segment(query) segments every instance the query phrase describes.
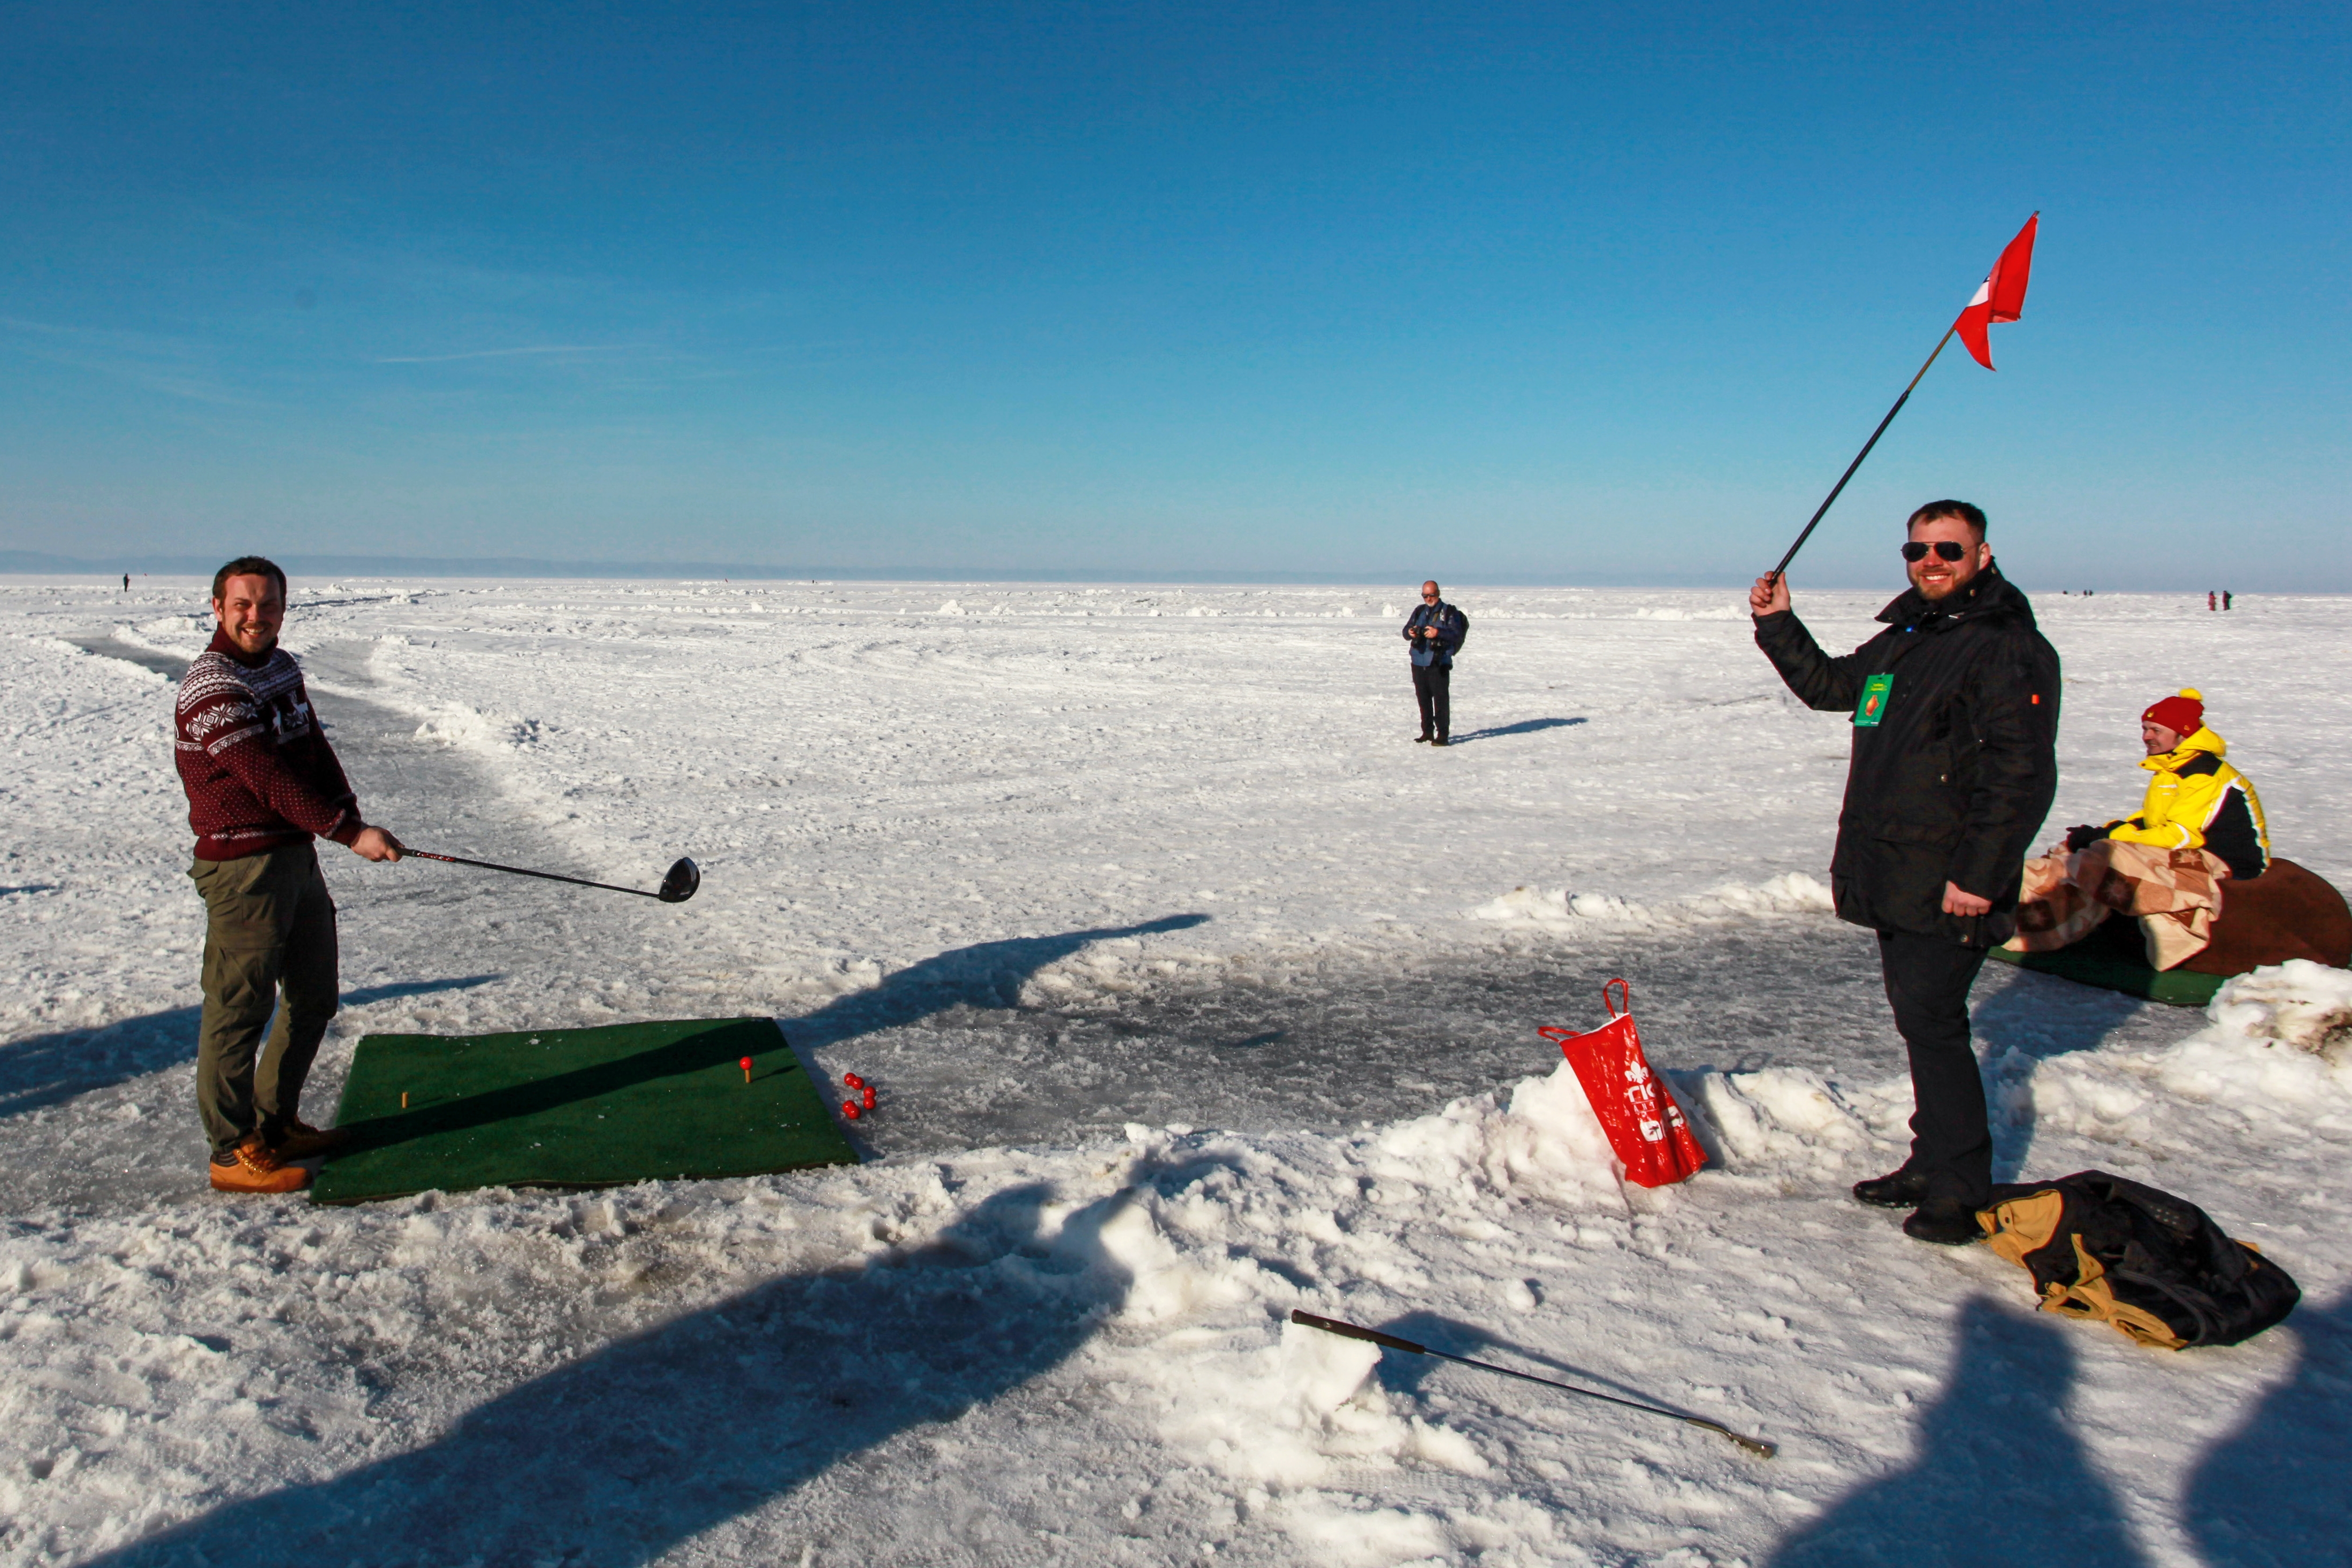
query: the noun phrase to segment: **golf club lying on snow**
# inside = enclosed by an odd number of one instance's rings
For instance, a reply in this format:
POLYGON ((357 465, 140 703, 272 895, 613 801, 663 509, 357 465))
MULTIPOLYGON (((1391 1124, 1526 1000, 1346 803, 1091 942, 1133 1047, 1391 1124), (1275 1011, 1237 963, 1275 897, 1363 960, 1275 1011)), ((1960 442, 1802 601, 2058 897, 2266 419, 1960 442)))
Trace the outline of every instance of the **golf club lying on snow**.
POLYGON ((1666 1416, 1714 1432, 1761 1457, 1771 1458, 1778 1452, 1774 1444, 1737 1433, 1716 1422, 1661 1407, 1574 1386, 1503 1366, 1439 1351, 1387 1333, 1293 1310, 1291 1322, 1341 1336, 1358 1339, 1415 1354, 1437 1357, 1616 1405, 1666 1416))
POLYGON ((665 903, 682 903, 691 898, 699 886, 699 869, 692 859, 681 857, 669 868, 657 892, 626 887, 539 871, 525 869, 404 847, 404 856, 468 866, 656 898, 665 903))

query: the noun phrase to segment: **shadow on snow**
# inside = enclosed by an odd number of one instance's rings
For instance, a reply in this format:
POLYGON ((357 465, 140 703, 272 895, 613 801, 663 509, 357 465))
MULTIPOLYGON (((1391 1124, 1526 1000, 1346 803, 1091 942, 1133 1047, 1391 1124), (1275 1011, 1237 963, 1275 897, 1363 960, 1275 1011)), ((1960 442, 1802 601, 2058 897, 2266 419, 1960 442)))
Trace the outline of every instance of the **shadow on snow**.
POLYGON ((2183 1522, 2210 1568, 2308 1568, 2324 1541, 2352 1536, 2352 1505, 2346 1501, 2344 1461, 2352 1447, 2352 1292, 2322 1309, 2305 1301, 2282 1327, 2300 1346, 2294 1373, 2250 1406, 2240 1427, 2203 1454, 2185 1492, 2183 1522))
POLYGON ((2116 1500, 2064 1422, 2074 1369, 2069 1326, 2044 1314, 2013 1312, 1980 1297, 1965 1305, 1957 1322, 1955 1364, 1944 1390, 1919 1422, 1911 1464, 1846 1495, 1813 1523, 1788 1536, 1770 1559, 1771 1568, 1871 1568, 1927 1560, 1952 1568, 2001 1568, 2057 1558, 2126 1568, 2144 1561, 2124 1524, 2116 1500))
MULTIPOLYGON (((93 1561, 106 1568, 160 1568, 233 1562, 253 1567, 478 1563, 488 1568, 588 1561, 607 1568, 653 1562, 690 1538, 773 1500, 845 1459, 921 1424, 948 1422, 1065 1361, 1124 1298, 1129 1281, 1103 1248, 1100 1231, 1129 1201, 1132 1186, 1083 1207, 1051 1235, 1042 1211, 1055 1195, 1039 1184, 995 1194, 928 1245, 856 1267, 780 1280, 613 1344, 479 1406, 430 1444, 335 1477, 234 1503, 93 1561)), ((1034 1549, 1029 1531, 984 1512, 942 1531, 1002 1535, 988 1546, 1034 1549)), ((933 1543, 958 1557, 984 1544, 968 1540, 933 1543)))
POLYGON ((1549 717, 1524 720, 1512 724, 1484 728, 1450 737, 1449 745, 1457 746, 1477 741, 1535 733, 1556 728, 1580 726, 1590 721, 1581 716, 1570 717, 1549 717))
MULTIPOLYGON (((196 1056, 200 1008, 189 1005, 89 1029, 56 1031, 0 1046, 0 1119, 21 1114, 193 1060, 196 1056)), ((474 988, 501 977, 487 975, 379 985, 343 992, 344 1006, 364 1005, 384 999, 474 988)))
POLYGON ((1038 970, 1099 941, 1189 929, 1209 922, 1208 914, 1188 913, 1129 925, 991 941, 944 952, 890 974, 877 987, 840 997, 803 1018, 781 1020, 793 1046, 821 1049, 866 1034, 904 1026, 961 1006, 1000 1010, 1019 1009, 1022 986, 1038 970))
POLYGON ((2017 971, 2004 988, 1971 1013, 1971 1028, 1980 1044, 1994 1141, 1993 1180, 2003 1183, 2033 1179, 2023 1169, 2031 1155, 2037 1121, 2029 1087, 2033 1064, 2052 1057, 2098 1049, 2107 1038, 2145 1009, 2164 1005, 2032 971, 2017 971))

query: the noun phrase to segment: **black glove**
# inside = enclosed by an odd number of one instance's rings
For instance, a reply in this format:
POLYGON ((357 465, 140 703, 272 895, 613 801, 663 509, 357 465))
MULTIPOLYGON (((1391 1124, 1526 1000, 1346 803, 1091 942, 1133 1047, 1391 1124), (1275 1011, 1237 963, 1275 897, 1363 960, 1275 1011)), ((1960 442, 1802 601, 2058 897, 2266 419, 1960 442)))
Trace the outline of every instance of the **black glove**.
POLYGON ((2064 842, 2067 852, 2079 852, 2093 843, 2109 837, 2107 829, 2085 824, 2073 827, 2068 830, 2064 842))

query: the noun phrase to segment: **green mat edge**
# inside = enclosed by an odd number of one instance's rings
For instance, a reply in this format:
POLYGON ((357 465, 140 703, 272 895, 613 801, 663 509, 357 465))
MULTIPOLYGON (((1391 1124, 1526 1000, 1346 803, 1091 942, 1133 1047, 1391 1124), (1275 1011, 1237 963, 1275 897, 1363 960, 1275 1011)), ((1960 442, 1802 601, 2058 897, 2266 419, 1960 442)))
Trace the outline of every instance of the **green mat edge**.
MULTIPOLYGON (((697 1169, 663 1176, 640 1176, 605 1182, 590 1182, 569 1178, 522 1178, 489 1186, 460 1189, 466 1193, 513 1191, 522 1189, 547 1191, 593 1191, 615 1189, 659 1180, 726 1180, 861 1164, 862 1156, 831 1116, 830 1107, 822 1093, 818 1100, 846 1157, 802 1161, 780 1166, 697 1169)), ((320 1197, 317 1180, 333 1166, 334 1155, 325 1158, 305 1196, 317 1207, 354 1207, 371 1203, 390 1202, 450 1189, 426 1186, 394 1192, 374 1191, 352 1197, 320 1197)), ((723 1019, 644 1019, 640 1023, 677 1022, 766 1023, 774 1030, 780 1042, 814 1085, 820 1078, 772 1015, 740 1015, 723 1019)), ((494 1031, 502 1035, 555 1031, 523 1030, 494 1031)), ((363 1036, 353 1046, 354 1059, 359 1046, 370 1037, 363 1036)))
MULTIPOLYGON (((763 1166, 741 1169, 709 1168, 609 1181, 585 1181, 570 1178, 520 1178, 488 1186, 457 1189, 462 1194, 521 1190, 588 1192, 631 1186, 655 1181, 703 1181, 737 1179, 858 1164, 854 1146, 849 1158, 809 1160, 783 1166, 763 1166)), ((427 1193, 451 1193, 451 1188, 427 1186, 401 1191, 373 1191, 362 1196, 327 1197, 318 1195, 315 1181, 309 1192, 312 1203, 319 1207, 352 1207, 372 1203, 396 1201, 427 1193)))
POLYGON ((2063 949, 2043 953, 2022 953, 1997 946, 1990 950, 1990 956, 2012 966, 2083 984, 2128 994, 2169 1006, 2202 1009, 2210 1004, 2226 977, 2183 971, 2159 971, 2147 967, 2124 964, 2103 956, 2063 949))

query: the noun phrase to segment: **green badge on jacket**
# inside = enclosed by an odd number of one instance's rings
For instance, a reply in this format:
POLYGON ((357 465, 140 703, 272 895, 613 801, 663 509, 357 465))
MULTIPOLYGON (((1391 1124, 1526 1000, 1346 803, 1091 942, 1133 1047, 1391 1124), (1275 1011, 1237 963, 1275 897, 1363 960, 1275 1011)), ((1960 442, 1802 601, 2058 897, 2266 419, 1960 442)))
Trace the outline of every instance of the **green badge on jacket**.
POLYGON ((1880 724, 1885 709, 1893 680, 1891 672, 1870 675, 1864 683, 1852 722, 1858 727, 1874 727, 1880 724))

